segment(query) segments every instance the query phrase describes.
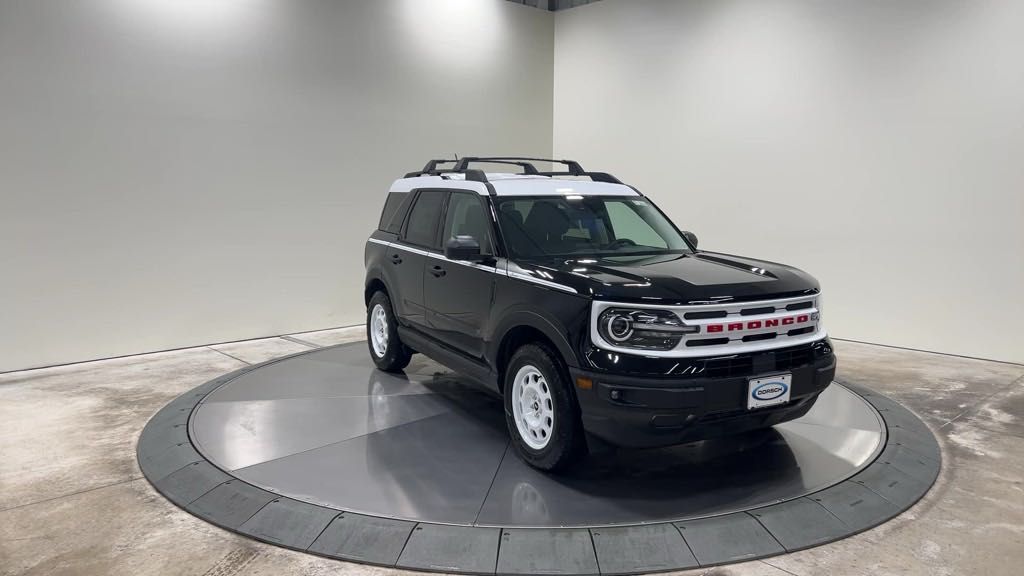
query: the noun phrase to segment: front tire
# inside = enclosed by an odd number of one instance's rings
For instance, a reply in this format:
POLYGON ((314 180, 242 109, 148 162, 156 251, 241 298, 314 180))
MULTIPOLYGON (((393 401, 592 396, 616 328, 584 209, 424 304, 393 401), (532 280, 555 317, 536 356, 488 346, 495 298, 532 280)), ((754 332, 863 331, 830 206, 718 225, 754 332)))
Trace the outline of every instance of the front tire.
POLYGON ((412 354, 411 350, 402 343, 398 334, 396 319, 388 295, 382 291, 378 291, 371 298, 367 308, 367 341, 370 355, 377 367, 381 370, 389 372, 401 371, 409 364, 412 354))
POLYGON ((515 449, 528 464, 542 470, 556 470, 566 467, 586 453, 585 441, 574 395, 559 359, 545 347, 537 344, 527 344, 518 349, 509 362, 504 375, 504 388, 506 422, 515 449))

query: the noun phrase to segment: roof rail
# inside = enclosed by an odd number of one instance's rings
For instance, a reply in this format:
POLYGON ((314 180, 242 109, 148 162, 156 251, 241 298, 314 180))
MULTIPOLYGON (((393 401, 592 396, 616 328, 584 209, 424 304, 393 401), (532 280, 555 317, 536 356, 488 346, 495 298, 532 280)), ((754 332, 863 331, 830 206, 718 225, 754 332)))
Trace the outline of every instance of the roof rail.
POLYGON ((558 176, 588 177, 597 182, 623 184, 620 180, 606 172, 586 172, 579 163, 573 160, 563 160, 527 157, 522 157, 500 156, 502 157, 464 157, 460 159, 443 159, 429 160, 422 170, 408 173, 405 177, 414 177, 428 175, 440 175, 444 173, 465 173, 467 180, 487 182, 486 177, 482 171, 470 168, 471 164, 487 163, 513 165, 522 168, 522 174, 553 177, 558 176), (545 162, 565 165, 566 169, 562 171, 538 171, 534 164, 536 162, 545 162), (438 168, 438 164, 454 163, 453 168, 438 168))

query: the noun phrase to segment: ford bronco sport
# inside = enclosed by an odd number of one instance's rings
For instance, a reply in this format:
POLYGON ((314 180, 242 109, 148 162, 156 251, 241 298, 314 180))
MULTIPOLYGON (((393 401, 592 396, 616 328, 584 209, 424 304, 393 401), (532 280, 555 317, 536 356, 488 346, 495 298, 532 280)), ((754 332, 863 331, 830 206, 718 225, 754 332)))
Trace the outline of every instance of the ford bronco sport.
POLYGON ((506 424, 517 452, 532 466, 547 470, 563 467, 586 452, 589 440, 625 447, 665 446, 772 426, 804 415, 835 376, 836 359, 822 323, 819 285, 811 276, 790 266, 698 249, 696 235, 678 230, 650 199, 606 172, 586 172, 577 162, 538 159, 469 157, 458 160, 436 160, 392 183, 379 223, 365 247, 368 348, 377 368, 400 372, 418 351, 504 397, 506 424), (515 166, 516 173, 488 173, 470 167, 486 163, 515 166), (565 165, 564 171, 539 171, 537 162, 565 165))

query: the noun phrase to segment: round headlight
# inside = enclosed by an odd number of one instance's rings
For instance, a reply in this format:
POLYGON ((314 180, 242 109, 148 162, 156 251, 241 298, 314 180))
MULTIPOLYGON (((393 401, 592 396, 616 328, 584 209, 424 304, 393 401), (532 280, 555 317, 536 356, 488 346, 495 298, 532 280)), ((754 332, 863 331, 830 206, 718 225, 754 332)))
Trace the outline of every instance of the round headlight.
POLYGON ((607 333, 615 342, 622 342, 626 340, 632 335, 633 329, 633 323, 631 319, 624 315, 615 314, 607 319, 607 333))

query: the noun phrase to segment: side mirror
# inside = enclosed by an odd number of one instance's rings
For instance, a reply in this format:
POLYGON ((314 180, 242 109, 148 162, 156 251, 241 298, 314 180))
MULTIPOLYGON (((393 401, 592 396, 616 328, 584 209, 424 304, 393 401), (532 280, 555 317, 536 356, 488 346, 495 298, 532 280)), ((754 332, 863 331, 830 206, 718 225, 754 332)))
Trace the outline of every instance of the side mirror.
POLYGON ((695 248, 696 248, 698 244, 698 240, 697 236, 693 233, 689 231, 684 231, 682 234, 689 243, 695 248))
POLYGON ((450 238, 445 245, 445 257, 451 260, 457 260, 475 262, 484 261, 487 257, 481 254, 479 242, 473 236, 465 235, 461 235, 450 238))

